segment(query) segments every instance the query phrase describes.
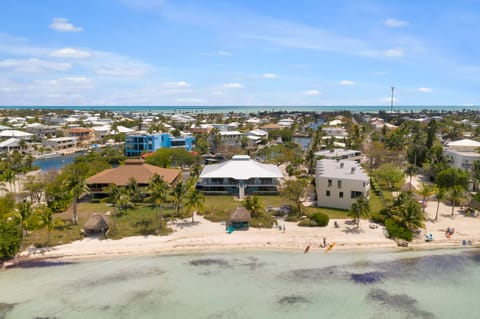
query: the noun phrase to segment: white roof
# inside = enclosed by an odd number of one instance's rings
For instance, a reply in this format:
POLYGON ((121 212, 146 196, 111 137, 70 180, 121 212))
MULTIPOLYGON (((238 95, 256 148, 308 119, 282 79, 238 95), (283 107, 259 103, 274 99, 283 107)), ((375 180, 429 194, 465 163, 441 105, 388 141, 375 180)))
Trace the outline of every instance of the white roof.
POLYGON ((461 147, 480 147, 480 142, 474 140, 468 139, 463 139, 458 141, 450 142, 447 145, 447 146, 452 147, 460 146, 461 147))
POLYGON ((134 130, 123 126, 117 126, 116 130, 120 133, 127 133, 134 132, 134 130))
POLYGON ((19 144, 20 139, 14 138, 10 138, 2 142, 0 142, 0 148, 9 147, 17 147, 19 144))
POLYGON ((221 131, 218 133, 222 136, 237 136, 242 135, 244 134, 238 131, 221 131))
POLYGON ((283 176, 280 170, 276 165, 268 164, 263 164, 251 159, 246 155, 236 155, 229 161, 220 164, 206 165, 199 177, 202 178, 232 178, 238 180, 247 180, 251 178, 282 178, 283 176))
POLYGON ((255 130, 254 130, 247 132, 251 135, 263 137, 261 136, 268 136, 268 132, 267 132, 263 130, 257 129, 255 130))
POLYGON ((77 137, 59 137, 57 138, 53 138, 46 140, 49 141, 57 142, 72 141, 76 141, 77 139, 77 137))
POLYGON ((368 175, 365 173, 360 165, 354 161, 347 160, 343 160, 339 161, 330 159, 324 159, 317 161, 316 172, 318 176, 326 178, 334 178, 348 180, 359 180, 368 181, 369 179, 368 175))
POLYGON ((33 134, 22 131, 14 130, 5 130, 0 132, 0 137, 29 137, 33 136, 33 134))

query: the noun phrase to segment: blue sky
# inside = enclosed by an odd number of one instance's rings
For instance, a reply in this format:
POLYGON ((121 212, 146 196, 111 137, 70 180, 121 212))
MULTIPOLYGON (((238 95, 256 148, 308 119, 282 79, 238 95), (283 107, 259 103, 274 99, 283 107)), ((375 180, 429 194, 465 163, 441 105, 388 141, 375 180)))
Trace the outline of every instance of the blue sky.
POLYGON ((480 27, 480 1, 326 1, 315 0, 283 1, 208 1, 142 0, 3 0, 0 5, 0 105, 260 105, 275 106, 298 105, 390 105, 390 86, 395 86, 395 105, 480 105, 480 27))

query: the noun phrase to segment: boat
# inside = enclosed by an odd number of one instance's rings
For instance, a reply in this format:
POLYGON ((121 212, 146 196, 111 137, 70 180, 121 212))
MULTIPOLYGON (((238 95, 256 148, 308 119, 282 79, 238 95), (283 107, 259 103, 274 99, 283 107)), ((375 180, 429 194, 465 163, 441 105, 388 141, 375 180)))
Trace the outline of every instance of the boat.
POLYGON ((329 244, 326 249, 326 252, 328 252, 332 250, 335 246, 336 244, 336 242, 332 242, 334 243, 329 244))

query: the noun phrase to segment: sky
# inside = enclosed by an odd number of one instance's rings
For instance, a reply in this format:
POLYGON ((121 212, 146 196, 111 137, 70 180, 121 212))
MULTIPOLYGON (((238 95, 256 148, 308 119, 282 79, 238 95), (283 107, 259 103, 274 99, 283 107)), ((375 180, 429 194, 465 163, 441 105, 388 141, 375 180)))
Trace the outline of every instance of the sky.
POLYGON ((2 0, 0 4, 0 105, 76 105, 80 106, 111 105, 163 105, 167 106, 198 105, 263 105, 267 106, 314 105, 390 105, 391 87, 395 87, 394 105, 480 105, 480 1, 442 1, 296 0, 188 1, 164 0, 2 0))

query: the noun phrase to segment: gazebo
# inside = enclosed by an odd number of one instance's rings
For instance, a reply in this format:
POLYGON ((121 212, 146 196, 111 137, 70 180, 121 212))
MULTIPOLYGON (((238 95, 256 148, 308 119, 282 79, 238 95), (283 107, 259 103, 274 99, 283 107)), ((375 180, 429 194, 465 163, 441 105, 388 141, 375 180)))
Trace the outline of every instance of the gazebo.
POLYGON ((231 228, 235 230, 242 229, 248 229, 249 227, 249 223, 251 219, 251 215, 249 211, 244 207, 242 206, 238 206, 230 215, 229 228, 231 228))
POLYGON ((109 225, 106 219, 103 215, 97 214, 93 214, 87 221, 84 226, 83 229, 84 233, 87 234, 105 233, 109 229, 109 225))

